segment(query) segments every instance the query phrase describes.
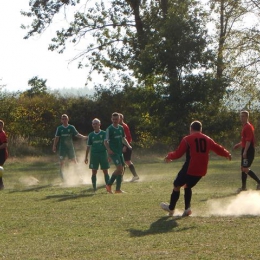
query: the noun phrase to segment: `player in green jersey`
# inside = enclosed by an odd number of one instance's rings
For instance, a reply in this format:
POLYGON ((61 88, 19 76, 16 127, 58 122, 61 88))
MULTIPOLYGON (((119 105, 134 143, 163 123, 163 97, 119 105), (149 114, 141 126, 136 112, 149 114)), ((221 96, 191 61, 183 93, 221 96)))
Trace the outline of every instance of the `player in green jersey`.
POLYGON ((112 193, 111 187, 115 180, 116 180, 116 189, 115 193, 122 193, 123 191, 121 190, 122 176, 124 164, 123 152, 123 144, 127 146, 129 149, 133 149, 132 148, 126 139, 123 127, 119 124, 119 113, 116 112, 112 114, 112 123, 106 130, 106 137, 104 143, 110 157, 114 163, 116 167, 116 169, 113 173, 107 185, 106 186, 107 192, 112 193))
POLYGON ((101 170, 103 170, 104 175, 105 183, 108 184, 109 178, 108 170, 110 167, 109 165, 107 151, 104 142, 106 135, 106 131, 100 129, 101 123, 101 122, 98 118, 94 118, 92 122, 92 126, 94 130, 94 131, 89 134, 88 136, 86 153, 85 158, 85 163, 88 164, 88 155, 90 151, 90 155, 89 168, 92 169, 92 174, 91 178, 92 184, 94 191, 96 191, 97 173, 99 167, 99 165, 101 170))
POLYGON ((64 163, 67 156, 69 160, 70 160, 75 163, 77 163, 74 147, 73 142, 73 136, 75 136, 82 139, 86 139, 89 137, 87 136, 81 135, 76 129, 74 126, 69 124, 69 118, 66 114, 62 114, 61 119, 62 125, 58 126, 56 132, 53 145, 53 152, 56 152, 57 148, 57 143, 58 145, 59 156, 60 162, 60 172, 62 179, 64 178, 63 173, 64 163))

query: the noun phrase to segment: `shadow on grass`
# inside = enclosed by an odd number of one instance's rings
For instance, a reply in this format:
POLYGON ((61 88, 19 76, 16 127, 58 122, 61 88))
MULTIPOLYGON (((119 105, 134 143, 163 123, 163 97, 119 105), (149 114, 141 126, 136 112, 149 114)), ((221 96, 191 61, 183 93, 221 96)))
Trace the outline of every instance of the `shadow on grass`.
POLYGON ((32 187, 23 189, 10 190, 9 193, 22 192, 26 192, 37 191, 47 188, 52 187, 52 185, 48 184, 50 185, 36 186, 32 187))
POLYGON ((59 202, 70 200, 73 200, 86 197, 91 197, 95 195, 94 193, 88 194, 87 194, 83 192, 79 193, 81 194, 72 193, 70 194, 66 194, 52 195, 46 196, 44 200, 51 199, 55 199, 59 202))
POLYGON ((148 235, 158 234, 172 232, 172 230, 178 226, 178 223, 175 221, 182 218, 183 217, 177 217, 173 218, 169 216, 167 216, 159 219, 151 224, 148 230, 144 230, 130 229, 126 230, 130 232, 130 236, 133 237, 140 237, 148 235))
POLYGON ((236 192, 231 193, 222 195, 213 195, 208 198, 206 198, 201 200, 199 200, 203 202, 206 201, 214 199, 218 199, 225 198, 233 197, 239 194, 236 192))

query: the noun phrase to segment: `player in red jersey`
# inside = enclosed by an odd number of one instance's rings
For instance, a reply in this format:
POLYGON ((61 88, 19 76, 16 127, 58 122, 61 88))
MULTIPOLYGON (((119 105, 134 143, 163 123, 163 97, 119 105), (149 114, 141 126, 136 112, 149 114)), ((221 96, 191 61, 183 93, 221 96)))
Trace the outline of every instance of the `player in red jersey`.
POLYGON ((238 192, 244 191, 246 190, 246 186, 247 176, 248 175, 252 178, 257 182, 257 186, 256 189, 260 191, 260 180, 256 175, 250 168, 251 164, 253 163, 255 152, 255 144, 254 129, 253 125, 249 122, 249 112, 247 111, 241 111, 240 114, 240 119, 242 123, 243 126, 241 134, 241 142, 235 145, 233 149, 237 149, 238 147, 242 147, 241 154, 241 172, 242 187, 238 189, 238 192))
MULTIPOLYGON (((0 122, 0 166, 3 166, 8 156, 8 152, 7 150, 8 144, 7 137, 4 130, 3 131, 4 125, 4 123, 1 119, 0 122)), ((0 171, 0 190, 4 189, 3 179, 2 178, 3 173, 4 172, 0 171)))
MULTIPOLYGON (((129 168, 133 176, 132 180, 130 181, 133 182, 139 180, 139 177, 136 172, 134 165, 131 160, 132 153, 132 149, 130 149, 126 146, 124 144, 123 149, 123 154, 125 162, 125 163, 129 168)), ((120 114, 120 119, 119 123, 123 126, 125 134, 125 136, 129 144, 131 145, 132 139, 131 133, 129 128, 127 124, 124 122, 124 118, 123 114, 120 114)))
POLYGON ((208 166, 209 156, 209 151, 214 151, 217 155, 225 157, 231 160, 231 154, 226 149, 215 142, 211 138, 206 135, 202 133, 202 124, 198 121, 193 121, 190 126, 190 135, 185 136, 180 143, 179 147, 174 151, 169 153, 165 158, 165 162, 170 162, 181 157, 186 153, 186 160, 182 168, 177 175, 173 183, 174 187, 171 196, 170 200, 170 204, 164 203, 162 202, 160 205, 162 209, 168 212, 171 217, 174 213, 175 207, 180 195, 180 188, 184 185, 184 191, 185 209, 182 216, 189 216, 191 213, 190 205, 192 196, 192 188, 199 182, 202 177, 206 175, 208 166))

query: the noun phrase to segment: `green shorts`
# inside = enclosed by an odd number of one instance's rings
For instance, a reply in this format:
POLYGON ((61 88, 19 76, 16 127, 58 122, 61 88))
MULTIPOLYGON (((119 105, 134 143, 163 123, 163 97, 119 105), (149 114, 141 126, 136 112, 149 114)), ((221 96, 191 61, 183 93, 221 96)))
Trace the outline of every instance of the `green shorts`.
POLYGON ((104 170, 105 169, 109 169, 110 167, 108 160, 107 153, 107 151, 103 151, 105 152, 93 153, 91 153, 90 158, 89 168, 92 169, 97 170, 99 167, 100 165, 100 169, 104 170))
POLYGON ((67 156, 69 160, 70 158, 70 160, 76 158, 75 152, 74 149, 60 149, 59 152, 59 156, 60 160, 64 160, 67 156))
POLYGON ((112 154, 114 155, 110 155, 110 157, 116 166, 121 165, 125 166, 123 165, 125 165, 123 154, 112 154))

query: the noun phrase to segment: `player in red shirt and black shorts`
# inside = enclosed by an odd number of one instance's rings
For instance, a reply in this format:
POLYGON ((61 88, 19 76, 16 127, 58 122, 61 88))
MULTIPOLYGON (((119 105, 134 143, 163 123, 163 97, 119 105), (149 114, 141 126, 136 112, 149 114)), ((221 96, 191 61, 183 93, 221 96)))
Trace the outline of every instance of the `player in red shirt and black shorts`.
MULTIPOLYGON (((133 176, 133 178, 131 179, 131 183, 132 182, 139 180, 139 177, 136 172, 134 165, 131 160, 132 153, 132 149, 130 149, 126 146, 124 144, 123 149, 123 153, 125 164, 127 165, 133 176)), ((123 114, 118 114, 120 115, 120 119, 119 123, 123 126, 125 134, 125 136, 129 144, 131 144, 132 140, 132 138, 130 130, 128 126, 124 121, 124 117, 123 114)), ((124 166, 124 170, 125 172, 125 168, 124 166)))
POLYGON ((165 203, 163 202, 160 204, 161 208, 169 213, 169 216, 173 216, 175 207, 180 195, 180 188, 184 185, 184 191, 185 209, 182 216, 188 216, 192 213, 191 208, 192 188, 199 182, 202 177, 206 175, 208 166, 209 156, 209 152, 212 151, 216 153, 217 155, 225 157, 231 160, 231 154, 223 147, 218 144, 212 139, 206 135, 202 133, 202 124, 198 121, 193 121, 190 126, 190 135, 185 136, 180 143, 178 148, 174 151, 169 153, 165 158, 165 162, 170 162, 181 157, 186 153, 186 160, 182 168, 177 175, 173 183, 174 187, 170 199, 170 204, 165 203))
MULTIPOLYGON (((8 152, 7 148, 8 144, 7 137, 4 130, 3 131, 4 125, 4 123, 1 119, 0 122, 0 166, 3 166, 8 156, 8 152)), ((0 190, 4 189, 4 186, 2 176, 3 172, 0 172, 0 190)))
POLYGON ((253 162, 255 154, 255 144, 254 129, 253 125, 249 122, 249 112, 247 111, 241 111, 240 114, 240 119, 243 125, 242 131, 241 134, 241 142, 235 145, 233 149, 237 149, 238 147, 242 147, 241 154, 241 175, 242 187, 237 190, 238 193, 246 190, 246 186, 247 176, 248 175, 257 182, 257 186, 256 189, 260 191, 260 180, 256 175, 250 168, 250 167, 253 162))

